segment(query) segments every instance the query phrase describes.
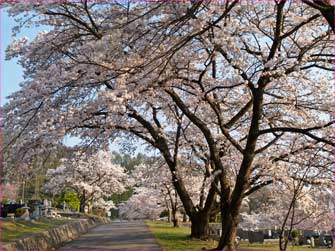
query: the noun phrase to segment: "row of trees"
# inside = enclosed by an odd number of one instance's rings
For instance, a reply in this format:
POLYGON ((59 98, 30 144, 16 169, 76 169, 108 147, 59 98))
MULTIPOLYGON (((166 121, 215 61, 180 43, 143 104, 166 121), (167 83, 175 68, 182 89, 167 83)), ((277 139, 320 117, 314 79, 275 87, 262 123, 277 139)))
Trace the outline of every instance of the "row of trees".
MULTIPOLYGON (((92 208, 97 209, 101 209, 105 212, 112 208, 117 204, 128 199, 132 194, 131 184, 128 179, 129 172, 137 165, 141 163, 146 157, 142 154, 132 157, 127 154, 121 154, 117 152, 103 152, 91 153, 82 148, 73 147, 59 146, 53 156, 39 156, 40 163, 36 162, 21 175, 10 172, 4 174, 2 182, 2 204, 9 202, 20 202, 27 203, 33 200, 43 201, 45 199, 51 199, 53 206, 64 206, 64 202, 73 209, 83 212, 85 208, 92 212, 92 208), (38 170, 35 166, 39 166, 38 170)), ((6 170, 14 170, 15 167, 10 167, 8 165, 6 170)))
MULTIPOLYGON (((56 168, 60 163, 60 158, 65 158, 71 156, 68 154, 72 151, 70 148, 63 145, 59 145, 53 149, 51 149, 43 154, 41 154, 31 162, 27 162, 27 163, 19 161, 11 162, 5 162, 1 178, 2 188, 2 204, 7 201, 27 203, 30 200, 41 200, 46 196, 43 187, 46 181, 46 174, 47 170, 56 168)), ((2 156, 5 160, 8 156, 8 152, 4 151, 2 156)), ((8 135, 3 132, 3 138, 6 139, 8 135)))
POLYGON ((112 164, 112 158, 111 153, 100 151, 95 154, 88 157, 85 153, 77 151, 71 158, 65 159, 62 162, 56 169, 49 169, 46 175, 48 180, 48 181, 45 185, 45 190, 54 194, 61 193, 66 188, 70 188, 77 193, 80 203, 80 212, 85 212, 85 207, 91 204, 93 207, 108 210, 115 207, 114 202, 108 199, 115 193, 119 194, 125 192, 129 184, 127 178, 128 176, 124 168, 118 165, 112 164))
MULTIPOLYGON (((25 69, 25 79, 20 90, 12 95, 9 102, 4 108, 5 113, 4 130, 14 128, 16 133, 4 144, 8 155, 5 162, 31 163, 38 153, 51 148, 67 135, 78 137, 92 149, 107 149, 109 142, 117 137, 137 138, 161 155, 173 186, 192 224, 192 237, 207 239, 209 217, 215 211, 221 211, 222 233, 217 249, 233 249, 241 209, 244 199, 265 186, 282 187, 284 180, 293 179, 293 190, 299 192, 310 186, 331 187, 333 183, 332 168, 333 136, 332 132, 333 118, 333 31, 326 21, 333 6, 327 2, 293 2, 282 0, 259 4, 246 1, 209 2, 205 1, 176 3, 90 2, 84 0, 77 3, 19 3, 10 5, 9 13, 17 17, 21 26, 28 24, 50 26, 50 31, 40 33, 32 42, 22 39, 14 41, 7 51, 7 58, 20 57, 19 62, 25 69), (193 179, 188 174, 194 170, 202 176, 197 182, 198 196, 196 201, 188 184, 193 179), (24 11, 28 16, 19 16, 24 11), (218 195, 221 202, 215 203, 218 195)), ((288 219, 295 214, 295 203, 291 203, 288 219)))

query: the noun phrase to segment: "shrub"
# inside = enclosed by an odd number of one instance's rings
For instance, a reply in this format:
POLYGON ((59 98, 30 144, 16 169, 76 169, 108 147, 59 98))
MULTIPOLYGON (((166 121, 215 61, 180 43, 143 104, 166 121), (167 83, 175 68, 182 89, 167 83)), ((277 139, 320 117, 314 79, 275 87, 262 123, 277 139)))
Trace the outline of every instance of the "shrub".
POLYGON ((300 231, 296 229, 294 229, 293 231, 292 229, 291 236, 291 237, 295 239, 296 238, 300 236, 300 231))
POLYGON ((161 217, 168 217, 169 215, 169 214, 168 210, 165 210, 161 212, 159 216, 159 217, 163 218, 161 217))
POLYGON ((15 217, 20 217, 25 213, 25 209, 23 208, 17 208, 15 211, 15 217))
POLYGON ((292 244, 295 245, 299 245, 299 241, 301 234, 299 230, 295 229, 293 229, 291 233, 292 240, 292 244))

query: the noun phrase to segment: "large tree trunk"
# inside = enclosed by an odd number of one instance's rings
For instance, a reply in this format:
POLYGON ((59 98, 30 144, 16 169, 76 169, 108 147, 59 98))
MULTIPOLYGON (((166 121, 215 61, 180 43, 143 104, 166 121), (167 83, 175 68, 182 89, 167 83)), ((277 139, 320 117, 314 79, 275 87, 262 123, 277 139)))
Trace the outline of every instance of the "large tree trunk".
POLYGON ((85 194, 81 195, 79 200, 80 200, 79 210, 81 213, 85 213, 85 209, 86 203, 85 194))
POLYGON ((172 211, 169 207, 168 210, 168 222, 171 223, 173 219, 172 216, 172 211))
MULTIPOLYGON (((254 159, 256 146, 259 130, 259 122, 262 117, 263 89, 265 84, 262 78, 259 81, 259 86, 263 86, 252 90, 253 96, 253 112, 245 149, 241 166, 236 179, 236 184, 231 194, 230 189, 223 180, 221 183, 221 199, 222 229, 222 234, 217 249, 220 250, 235 250, 235 239, 237 231, 237 227, 239 222, 239 214, 245 191, 249 188, 249 178, 250 176, 252 163, 254 159)), ((281 7, 283 8, 284 1, 281 7)))
POLYGON ((179 227, 179 223, 177 218, 174 218, 173 221, 173 227, 179 227))
POLYGON ((209 213, 205 212, 199 212, 191 217, 190 216, 191 226, 191 238, 195 238, 203 240, 208 240, 209 238, 209 213))
POLYGON ((285 251, 287 248, 288 241, 288 237, 286 236, 285 235, 285 230, 280 233, 279 242, 279 250, 281 251, 285 251))
POLYGON ((85 203, 80 202, 80 210, 78 210, 82 213, 85 213, 85 203))
POLYGON ((233 215, 231 211, 228 209, 223 212, 222 217, 222 235, 221 235, 217 249, 220 250, 235 250, 235 241, 237 232, 238 220, 238 215, 233 215))
POLYGON ((179 227, 178 220, 176 216, 177 211, 176 210, 172 210, 172 218, 173 226, 175 227, 179 227))

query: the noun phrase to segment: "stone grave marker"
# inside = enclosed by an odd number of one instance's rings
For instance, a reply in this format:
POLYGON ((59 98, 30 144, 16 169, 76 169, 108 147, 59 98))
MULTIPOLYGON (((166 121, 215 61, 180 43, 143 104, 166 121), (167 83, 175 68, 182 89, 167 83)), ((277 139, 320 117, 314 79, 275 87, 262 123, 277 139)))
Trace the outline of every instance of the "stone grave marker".
POLYGON ((24 219, 25 220, 30 220, 30 218, 29 209, 31 208, 25 205, 25 206, 21 208, 25 209, 25 212, 23 214, 20 218, 24 219))

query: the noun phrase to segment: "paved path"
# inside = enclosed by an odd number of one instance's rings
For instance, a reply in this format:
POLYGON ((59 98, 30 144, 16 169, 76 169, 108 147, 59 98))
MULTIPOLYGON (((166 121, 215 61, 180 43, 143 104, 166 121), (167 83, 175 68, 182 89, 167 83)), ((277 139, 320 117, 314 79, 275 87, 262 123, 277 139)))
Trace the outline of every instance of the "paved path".
POLYGON ((145 224, 143 221, 126 221, 122 222, 115 222, 108 224, 102 225, 97 227, 61 248, 58 250, 161 250, 161 248, 147 226, 145 224))

